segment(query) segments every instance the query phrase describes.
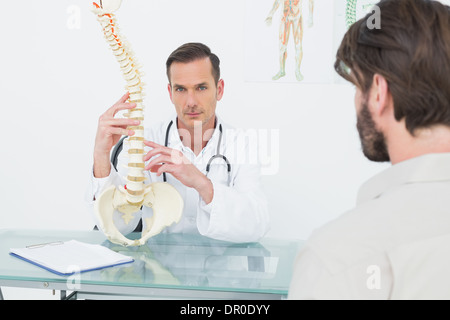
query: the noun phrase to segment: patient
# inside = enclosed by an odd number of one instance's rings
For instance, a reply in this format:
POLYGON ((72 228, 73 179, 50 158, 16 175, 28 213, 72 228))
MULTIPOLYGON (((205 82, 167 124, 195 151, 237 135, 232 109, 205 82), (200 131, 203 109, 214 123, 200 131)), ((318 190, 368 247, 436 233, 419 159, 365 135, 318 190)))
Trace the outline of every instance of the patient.
POLYGON ((356 207, 315 232, 300 253, 296 262, 289 295, 289 299, 450 299, 450 47, 450 8, 437 1, 417 0, 383 0, 378 4, 381 14, 381 29, 369 29, 367 24, 370 14, 352 26, 345 36, 337 53, 336 72, 356 86, 355 101, 359 132, 365 156, 374 162, 391 162, 393 166, 366 182, 359 191, 356 207))

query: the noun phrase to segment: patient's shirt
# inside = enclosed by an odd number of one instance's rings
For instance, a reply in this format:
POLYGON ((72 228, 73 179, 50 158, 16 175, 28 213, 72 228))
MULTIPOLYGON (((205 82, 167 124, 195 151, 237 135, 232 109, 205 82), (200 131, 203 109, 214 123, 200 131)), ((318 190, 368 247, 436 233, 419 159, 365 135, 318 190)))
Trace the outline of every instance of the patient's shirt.
POLYGON ((431 154, 412 159, 395 165, 366 182, 360 189, 356 207, 335 220, 316 231, 299 254, 296 262, 289 295, 289 299, 450 299, 450 279, 448 275, 450 268, 450 154, 431 154))

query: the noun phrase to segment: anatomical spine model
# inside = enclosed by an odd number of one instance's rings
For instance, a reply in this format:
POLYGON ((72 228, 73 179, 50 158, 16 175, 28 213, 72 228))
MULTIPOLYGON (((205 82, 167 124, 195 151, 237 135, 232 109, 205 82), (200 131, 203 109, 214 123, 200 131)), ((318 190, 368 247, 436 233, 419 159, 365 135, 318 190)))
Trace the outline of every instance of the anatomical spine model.
POLYGON ((134 131, 135 135, 128 138, 126 142, 129 146, 128 152, 129 156, 127 184, 117 188, 113 186, 104 191, 95 202, 94 209, 100 224, 100 228, 111 242, 125 246, 135 246, 144 245, 148 239, 161 232, 164 228, 180 221, 183 208, 183 200, 175 188, 167 183, 154 183, 147 186, 143 183, 146 179, 144 172, 145 164, 143 159, 144 155, 144 130, 142 123, 144 119, 143 90, 144 85, 141 80, 142 73, 132 52, 130 47, 120 34, 114 12, 120 8, 122 0, 102 0, 99 5, 94 3, 93 11, 101 25, 107 42, 110 46, 120 66, 127 84, 126 88, 130 94, 129 103, 136 103, 136 107, 124 116, 130 119, 141 121, 141 126, 127 128, 134 131), (145 220, 142 238, 138 240, 130 240, 120 233, 113 221, 114 212, 118 211, 127 225, 133 219, 133 215, 140 210, 142 206, 153 208, 153 216, 145 220))

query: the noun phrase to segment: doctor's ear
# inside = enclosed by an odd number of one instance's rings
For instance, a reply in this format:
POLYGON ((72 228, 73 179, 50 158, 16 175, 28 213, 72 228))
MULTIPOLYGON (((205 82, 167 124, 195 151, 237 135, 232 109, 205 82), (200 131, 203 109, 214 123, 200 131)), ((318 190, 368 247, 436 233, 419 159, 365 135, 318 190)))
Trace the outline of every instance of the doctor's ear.
POLYGON ((168 90, 170 98, 170 99, 173 103, 172 92, 172 88, 170 82, 168 85, 168 90))
POLYGON ((218 81, 217 88, 217 101, 220 101, 222 99, 224 92, 225 84, 223 79, 221 79, 218 81))

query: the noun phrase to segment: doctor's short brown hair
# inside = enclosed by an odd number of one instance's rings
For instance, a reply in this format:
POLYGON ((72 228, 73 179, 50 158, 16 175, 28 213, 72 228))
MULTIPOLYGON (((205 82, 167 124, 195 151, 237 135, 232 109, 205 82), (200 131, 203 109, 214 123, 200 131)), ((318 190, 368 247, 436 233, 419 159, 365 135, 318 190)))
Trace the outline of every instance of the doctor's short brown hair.
POLYGON ((189 63, 201 59, 209 58, 211 62, 212 66, 212 74, 215 80, 216 86, 220 79, 220 59, 213 53, 211 51, 209 47, 201 43, 186 43, 175 50, 169 57, 166 63, 166 67, 167 77, 171 83, 170 72, 171 67, 174 62, 183 63, 189 63))
POLYGON ((408 131, 412 134, 417 129, 440 125, 450 126, 450 8, 437 1, 423 0, 383 0, 376 5, 379 7, 381 28, 368 28, 368 19, 373 19, 373 12, 351 26, 344 38, 338 51, 335 66, 337 73, 347 80, 353 83, 365 93, 371 88, 374 74, 381 74, 387 81, 394 101, 395 117, 397 121, 405 120, 408 131))

